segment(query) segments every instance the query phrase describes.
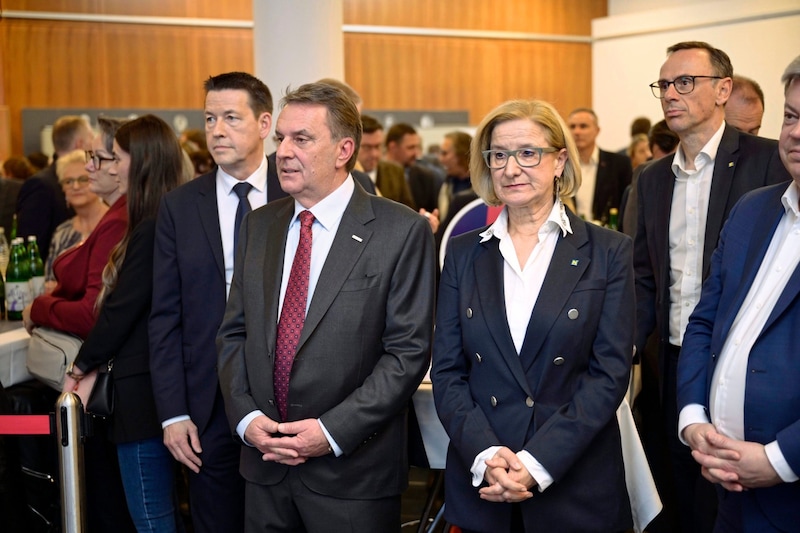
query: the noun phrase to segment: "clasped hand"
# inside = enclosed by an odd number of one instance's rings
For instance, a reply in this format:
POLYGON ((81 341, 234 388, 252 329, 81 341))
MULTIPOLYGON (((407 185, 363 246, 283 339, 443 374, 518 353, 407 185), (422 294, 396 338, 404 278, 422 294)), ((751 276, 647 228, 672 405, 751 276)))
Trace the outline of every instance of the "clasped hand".
POLYGON ((764 445, 758 443, 733 439, 720 434, 712 424, 692 424, 686 427, 683 434, 685 439, 692 449, 692 456, 701 466, 702 475, 709 481, 720 485, 727 490, 735 492, 756 488, 768 487, 782 482, 767 457, 764 445))
POLYGON ((266 416, 258 416, 251 421, 245 431, 245 438, 247 442, 254 446, 261 452, 263 461, 272 461, 291 466, 302 464, 310 458, 321 456, 331 453, 327 439, 316 419, 307 419, 291 422, 278 423, 266 416))
POLYGON ((479 490, 481 499, 494 502, 521 502, 533 496, 531 489, 538 484, 516 455, 508 447, 501 447, 493 457, 486 461, 487 468, 483 477, 489 485, 479 490))

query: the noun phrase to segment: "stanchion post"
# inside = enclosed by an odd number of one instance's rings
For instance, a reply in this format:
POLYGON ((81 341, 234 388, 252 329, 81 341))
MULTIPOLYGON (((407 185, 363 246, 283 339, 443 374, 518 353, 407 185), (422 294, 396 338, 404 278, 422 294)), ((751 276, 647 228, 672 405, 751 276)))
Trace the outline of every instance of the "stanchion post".
POLYGON ((82 533, 86 531, 84 462, 82 429, 84 417, 82 403, 79 397, 70 391, 60 395, 56 404, 56 435, 59 446, 61 497, 62 533, 82 533))

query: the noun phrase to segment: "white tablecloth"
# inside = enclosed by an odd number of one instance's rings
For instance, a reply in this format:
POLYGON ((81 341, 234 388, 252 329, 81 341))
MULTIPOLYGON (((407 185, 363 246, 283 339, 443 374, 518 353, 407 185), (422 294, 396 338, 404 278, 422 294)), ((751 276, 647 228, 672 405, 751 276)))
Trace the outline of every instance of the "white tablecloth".
POLYGON ((29 373, 26 367, 26 358, 28 343, 30 336, 22 326, 22 322, 18 322, 19 327, 11 329, 0 334, 0 382, 6 388, 18 383, 34 379, 29 373))

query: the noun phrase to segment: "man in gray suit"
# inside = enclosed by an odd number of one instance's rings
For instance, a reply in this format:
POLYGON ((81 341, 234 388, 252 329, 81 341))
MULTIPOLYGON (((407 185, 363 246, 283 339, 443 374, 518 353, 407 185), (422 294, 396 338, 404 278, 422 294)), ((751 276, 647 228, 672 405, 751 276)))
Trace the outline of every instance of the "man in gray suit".
POLYGON ((219 376, 231 428, 243 441, 240 470, 246 480, 245 531, 400 531, 400 495, 407 486, 406 407, 428 366, 431 343, 435 265, 433 239, 426 220, 398 203, 366 194, 350 177, 362 133, 358 110, 338 88, 314 82, 287 94, 277 124, 277 166, 281 187, 292 196, 250 213, 243 222, 230 296, 217 339, 219 376))

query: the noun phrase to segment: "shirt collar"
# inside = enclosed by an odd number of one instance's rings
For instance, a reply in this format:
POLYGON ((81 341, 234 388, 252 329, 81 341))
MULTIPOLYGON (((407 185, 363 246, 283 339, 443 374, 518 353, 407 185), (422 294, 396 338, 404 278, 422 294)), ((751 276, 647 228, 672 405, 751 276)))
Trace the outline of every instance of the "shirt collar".
MULTIPOLYGON (((724 119, 720 127, 704 146, 695 158, 695 168, 698 170, 708 163, 714 162, 717 154, 718 150, 726 125, 724 119)), ((678 170, 685 172, 687 167, 682 145, 679 146, 674 155, 672 164, 673 174, 678 170)))
POLYGON ((800 209, 798 206, 798 202, 800 199, 800 191, 798 190, 798 186, 796 182, 792 181, 787 188, 781 198, 781 201, 787 214, 792 214, 796 217, 800 216, 800 209))
MULTIPOLYGON (((569 219, 566 214, 566 211, 562 202, 558 201, 554 205, 547 219, 542 225, 538 232, 540 236, 560 229, 563 236, 573 233, 569 219)), ((507 206, 500 213, 498 217, 492 225, 479 235, 481 238, 480 243, 484 243, 494 237, 500 240, 508 236, 508 219, 507 206)))
MULTIPOLYGON (((350 174, 348 178, 335 190, 308 210, 311 211, 317 221, 326 229, 331 229, 342 216, 348 205, 355 189, 354 180, 350 174)), ((295 221, 301 212, 307 209, 295 200, 294 204, 295 208, 294 214, 290 223, 290 227, 295 221)))
MULTIPOLYGON (((264 192, 266 187, 267 173, 267 160, 265 156, 260 165, 245 181, 251 184, 256 191, 260 192, 264 192)), ((217 177, 221 179, 224 193, 227 195, 231 194, 234 186, 242 182, 224 171, 221 166, 217 168, 217 177)))

